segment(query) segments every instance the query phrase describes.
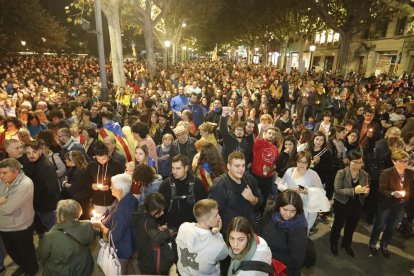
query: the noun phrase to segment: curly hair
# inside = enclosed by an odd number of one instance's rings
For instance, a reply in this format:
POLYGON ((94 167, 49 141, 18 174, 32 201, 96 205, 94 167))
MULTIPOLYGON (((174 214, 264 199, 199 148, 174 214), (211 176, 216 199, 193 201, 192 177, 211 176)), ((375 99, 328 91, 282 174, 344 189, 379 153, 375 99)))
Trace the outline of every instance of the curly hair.
POLYGON ((226 171, 226 167, 216 148, 213 144, 209 143, 208 143, 203 146, 201 150, 200 155, 197 166, 197 169, 202 164, 207 162, 207 163, 212 170, 214 176, 218 176, 225 173, 226 171))

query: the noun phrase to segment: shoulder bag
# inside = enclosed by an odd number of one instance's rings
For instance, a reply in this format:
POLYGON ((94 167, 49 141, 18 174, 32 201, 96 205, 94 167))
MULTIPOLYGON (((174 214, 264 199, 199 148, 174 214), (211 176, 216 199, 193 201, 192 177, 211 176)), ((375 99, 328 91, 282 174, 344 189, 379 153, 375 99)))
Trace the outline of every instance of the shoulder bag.
POLYGON ((100 248, 99 253, 97 259, 97 263, 100 267, 105 275, 105 276, 122 275, 120 262, 116 253, 116 249, 114 245, 111 232, 109 232, 108 237, 108 241, 106 241, 102 239, 101 238, 99 242, 100 248))

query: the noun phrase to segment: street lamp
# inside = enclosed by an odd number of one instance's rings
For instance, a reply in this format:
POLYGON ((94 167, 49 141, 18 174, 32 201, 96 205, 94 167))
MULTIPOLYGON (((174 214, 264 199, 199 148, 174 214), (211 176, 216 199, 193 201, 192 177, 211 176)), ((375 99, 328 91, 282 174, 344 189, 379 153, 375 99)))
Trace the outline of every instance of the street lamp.
POLYGON ((24 46, 26 46, 27 42, 26 44, 26 41, 21 41, 21 45, 24 46))
POLYGON ((169 66, 168 65, 168 61, 169 57, 168 56, 169 48, 171 45, 171 41, 168 40, 164 41, 164 45, 166 48, 166 64, 167 70, 169 66))
POLYGON ((316 49, 316 46, 314 45, 310 45, 309 49, 310 51, 310 56, 309 65, 308 72, 310 72, 313 58, 313 53, 316 49))
POLYGON ((184 27, 184 28, 188 25, 185 23, 186 22, 182 23, 182 27, 184 27))

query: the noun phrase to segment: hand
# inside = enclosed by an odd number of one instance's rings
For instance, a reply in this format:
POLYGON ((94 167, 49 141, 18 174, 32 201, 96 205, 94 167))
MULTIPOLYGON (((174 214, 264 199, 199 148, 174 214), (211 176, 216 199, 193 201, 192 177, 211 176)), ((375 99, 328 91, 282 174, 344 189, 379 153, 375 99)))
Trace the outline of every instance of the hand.
POLYGON ((3 196, 1 197, 0 198, 0 205, 6 204, 8 201, 7 197, 3 196))
POLYGON ((308 190, 306 187, 303 189, 298 189, 297 192, 301 194, 308 194, 308 190))
POLYGON ((162 155, 161 160, 167 160, 168 159, 170 155, 168 154, 164 155, 162 155))
POLYGON ((167 224, 163 225, 159 225, 158 228, 159 231, 164 231, 168 229, 168 228, 167 224))
POLYGON ((179 117, 181 117, 182 113, 180 112, 176 112, 176 115, 179 117))
POLYGON ((126 163, 126 172, 127 174, 131 174, 132 175, 134 171, 135 167, 134 166, 134 162, 131 161, 131 162, 126 163))
POLYGON ((391 193, 392 197, 393 195, 394 197, 400 199, 398 198, 403 198, 405 196, 405 192, 404 195, 400 192, 404 192, 402 191, 395 191, 391 193))
POLYGON ((110 190, 110 186, 108 185, 103 185, 103 187, 99 190, 104 191, 106 191, 110 190))
POLYGON ((98 185, 99 184, 93 183, 92 185, 92 189, 95 190, 99 190, 98 185))
POLYGON ((290 149, 285 149, 284 152, 288 154, 293 150, 290 149))
POLYGON ((315 156, 314 158, 313 156, 313 164, 315 164, 315 165, 319 163, 320 161, 320 157, 319 156, 315 156))
POLYGON ((67 182, 65 182, 64 185, 65 188, 70 188, 71 187, 71 183, 67 182))
POLYGON ((255 197, 252 192, 249 186, 247 184, 247 187, 243 190, 242 195, 245 199, 252 203, 253 202, 255 201, 255 197))
POLYGON ((217 227, 213 227, 212 229, 212 233, 215 234, 219 233, 221 231, 222 225, 222 221, 220 217, 219 222, 217 227))
POLYGON ((92 223, 92 224, 94 228, 102 230, 104 226, 102 222, 100 221, 95 220, 90 222, 92 223))
POLYGON ((368 138, 372 138, 373 136, 373 131, 369 130, 368 129, 367 136, 368 138))

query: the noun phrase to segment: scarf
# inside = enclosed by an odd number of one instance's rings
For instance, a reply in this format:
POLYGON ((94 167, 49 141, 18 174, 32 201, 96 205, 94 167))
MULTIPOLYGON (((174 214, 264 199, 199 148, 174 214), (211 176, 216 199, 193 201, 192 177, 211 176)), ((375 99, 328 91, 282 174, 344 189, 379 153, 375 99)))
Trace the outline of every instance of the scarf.
POLYGON ((307 221, 303 213, 299 215, 297 215, 291 219, 289 220, 284 220, 281 216, 280 212, 276 212, 272 215, 271 219, 278 225, 283 229, 286 230, 295 229, 305 227, 307 228, 307 221))
POLYGON ((244 255, 238 254, 234 254, 230 247, 229 254, 230 258, 231 256, 231 261, 228 272, 227 276, 234 276, 233 271, 237 272, 237 270, 240 266, 241 262, 244 261, 251 260, 255 253, 256 253, 257 247, 256 235, 253 235, 251 240, 250 247, 246 254, 244 255))

